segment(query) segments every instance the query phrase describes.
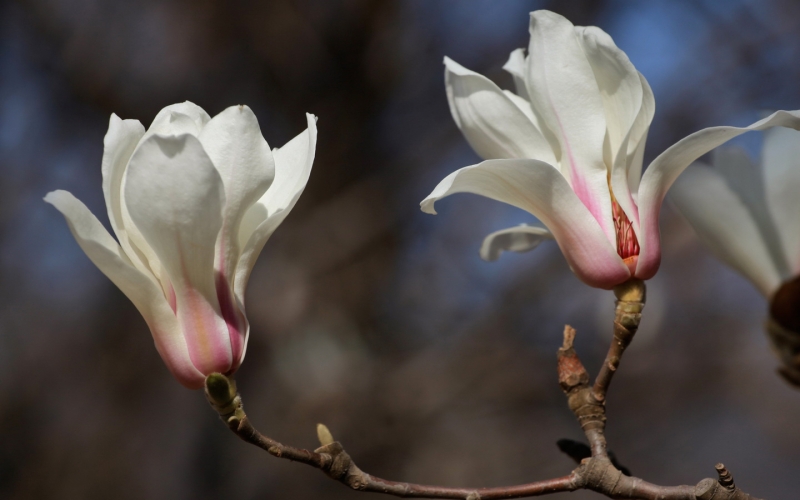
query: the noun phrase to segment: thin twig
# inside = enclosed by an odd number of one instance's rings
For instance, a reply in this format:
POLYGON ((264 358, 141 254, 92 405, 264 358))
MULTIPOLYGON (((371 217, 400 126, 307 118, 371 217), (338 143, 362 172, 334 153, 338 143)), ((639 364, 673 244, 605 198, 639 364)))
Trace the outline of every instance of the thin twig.
POLYGON ((224 375, 214 372, 205 379, 206 395, 209 402, 232 431, 243 440, 263 449, 273 456, 307 464, 322 471, 330 477, 355 490, 411 498, 480 500, 523 498, 586 489, 617 499, 666 500, 758 500, 736 488, 732 477, 722 464, 717 465, 718 479, 706 478, 695 486, 660 486, 623 474, 609 458, 604 433, 606 419, 605 398, 613 375, 619 365, 620 358, 636 332, 644 303, 644 282, 632 280, 614 290, 617 300, 614 341, 594 385, 589 384, 590 377, 573 347, 575 329, 565 326, 563 346, 558 350, 558 371, 559 383, 567 396, 569 406, 578 420, 590 444, 591 456, 581 460, 580 465, 567 476, 513 486, 490 488, 456 488, 390 481, 363 472, 325 426, 319 423, 317 432, 321 447, 313 451, 285 445, 260 433, 249 421, 234 382, 224 375))
POLYGON ((236 391, 235 384, 225 376, 217 373, 209 375, 206 380, 206 395, 210 403, 233 432, 243 440, 265 450, 273 456, 303 463, 321 470, 329 476, 355 490, 379 493, 408 498, 454 499, 471 500, 509 499, 539 496, 551 493, 573 491, 582 487, 581 478, 574 473, 563 477, 513 486, 490 488, 456 488, 390 481, 366 473, 360 470, 340 444, 335 441, 326 427, 320 424, 318 433, 322 446, 314 451, 288 446, 261 434, 250 422, 245 413, 240 395, 236 391))

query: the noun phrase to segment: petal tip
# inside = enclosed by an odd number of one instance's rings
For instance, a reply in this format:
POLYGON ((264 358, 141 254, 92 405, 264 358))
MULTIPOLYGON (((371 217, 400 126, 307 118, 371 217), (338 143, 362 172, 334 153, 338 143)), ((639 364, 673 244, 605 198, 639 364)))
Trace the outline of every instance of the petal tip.
POLYGON ((43 201, 56 207, 59 201, 63 200, 65 196, 71 196, 70 192, 64 190, 59 189, 48 192, 43 198, 43 201))
POLYGON ((433 215, 438 215, 434 207, 435 200, 429 198, 420 202, 420 208, 422 212, 433 215))

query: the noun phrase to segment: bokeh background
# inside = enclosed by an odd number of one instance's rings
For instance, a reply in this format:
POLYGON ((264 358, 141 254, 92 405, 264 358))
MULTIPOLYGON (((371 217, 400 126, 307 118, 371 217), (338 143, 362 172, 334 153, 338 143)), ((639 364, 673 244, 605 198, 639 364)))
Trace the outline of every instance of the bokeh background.
MULTIPOLYGON (((710 125, 747 125, 769 109, 800 109, 800 4, 792 0, 713 1, 343 0, 26 0, 0 2, 0 497, 7 499, 366 499, 304 466, 277 460, 233 437, 198 393, 184 389, 168 374, 136 309, 82 254, 59 214, 41 199, 50 189, 69 189, 107 223, 100 185, 102 142, 111 112, 148 124, 162 106, 189 99, 215 114, 231 104, 251 105, 271 146, 281 146, 305 127, 304 111, 319 115, 319 144, 311 179, 301 201, 264 249, 248 289, 247 304, 252 330, 246 361, 236 376, 250 417, 262 431, 286 443, 315 448, 315 423, 324 421, 364 470, 390 479, 460 486, 496 486, 564 475, 574 466, 554 445, 559 438, 582 438, 556 382, 555 356, 564 322, 578 328, 577 347, 589 369, 596 372, 611 336, 612 293, 587 288, 572 275, 554 243, 488 264, 477 253, 484 234, 533 219, 522 211, 466 194, 438 203, 439 216, 421 214, 417 204, 448 172, 479 161, 451 120, 444 93, 442 58, 446 55, 510 88, 512 79, 500 69, 512 49, 527 45, 528 11, 549 7, 581 25, 597 25, 609 32, 651 84, 658 102, 645 161, 689 133, 710 125)), ((608 434, 612 450, 636 475, 661 484, 695 484, 723 460, 746 491, 770 499, 796 498, 800 487, 800 395, 775 375, 776 364, 762 330, 767 304, 748 282, 712 259, 673 210, 661 214, 664 248, 662 270, 651 280, 643 324, 610 393, 608 434)), ((739 142, 757 156, 762 138, 754 132, 739 142)), ((591 492, 577 492, 568 498, 598 498, 591 492)))

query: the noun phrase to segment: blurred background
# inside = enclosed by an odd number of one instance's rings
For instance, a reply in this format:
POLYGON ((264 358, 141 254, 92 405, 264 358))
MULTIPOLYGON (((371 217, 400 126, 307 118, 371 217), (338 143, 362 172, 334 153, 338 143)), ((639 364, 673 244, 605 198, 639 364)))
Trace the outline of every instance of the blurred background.
MULTIPOLYGON (((263 432, 285 443, 314 448, 316 422, 325 422, 364 470, 390 479, 458 486, 500 486, 567 474, 575 465, 554 446, 558 438, 583 438, 556 383, 555 356, 565 322, 578 328, 577 348, 588 368, 596 373, 611 337, 613 294, 584 286, 572 275, 554 243, 488 264, 478 257, 479 244, 488 232, 533 220, 529 214, 477 196, 459 195, 438 204, 439 216, 423 215, 417 204, 449 172, 478 161, 450 118, 443 87, 444 54, 511 89, 511 77, 500 70, 511 50, 527 45, 528 11, 553 9, 580 25, 598 25, 609 33, 653 86, 657 104, 645 163, 683 136, 710 125, 748 125, 770 109, 800 109, 800 4, 792 0, 744 1, 314 0, 28 0, 0 2, 0 497, 7 499, 366 499, 306 467, 273 458, 233 437, 198 392, 186 391, 170 375, 154 349, 148 329, 131 303, 84 256, 58 213, 41 198, 56 187, 73 192, 107 225, 100 172, 103 139, 111 112, 149 124, 161 107, 189 99, 213 114, 240 102, 251 106, 271 147, 279 147, 305 128, 304 111, 319 115, 319 143, 311 180, 297 207, 267 244, 248 287, 247 306, 252 328, 247 357, 236 377, 251 419, 263 432)), ((766 499, 795 498, 800 487, 800 394, 775 375, 776 364, 762 329, 767 304, 749 283, 710 257, 669 207, 662 213, 663 261, 659 274, 648 283, 649 299, 641 329, 614 382, 608 403, 610 448, 635 475, 660 484, 694 484, 724 461, 744 490, 766 499)), ((740 143, 757 156, 762 138, 751 132, 740 143)), ((568 498, 598 498, 592 492, 577 492, 568 498)))

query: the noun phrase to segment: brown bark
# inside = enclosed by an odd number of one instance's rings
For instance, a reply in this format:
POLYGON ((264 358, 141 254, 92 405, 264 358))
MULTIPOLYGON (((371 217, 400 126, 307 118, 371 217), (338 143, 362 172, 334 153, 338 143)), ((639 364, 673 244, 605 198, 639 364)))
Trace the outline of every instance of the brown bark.
POLYGON ((206 395, 209 402, 232 431, 242 439, 263 449, 273 456, 303 463, 321 470, 330 477, 355 490, 411 498, 480 500, 523 498, 586 489, 617 499, 668 500, 758 500, 737 488, 731 475, 722 464, 717 464, 718 479, 705 478, 696 485, 660 486, 622 473, 609 457, 604 433, 606 421, 605 402, 610 383, 624 353, 638 329, 645 298, 645 287, 642 281, 633 279, 614 290, 617 299, 613 342, 594 384, 590 385, 590 377, 573 346, 575 329, 565 326, 563 344, 558 353, 558 379, 569 406, 582 428, 590 446, 591 456, 586 458, 567 476, 518 485, 492 488, 454 488, 385 480, 362 471, 324 425, 320 424, 317 431, 321 446, 313 451, 288 446, 263 435, 253 427, 244 411, 242 400, 232 380, 218 373, 206 377, 206 395))

